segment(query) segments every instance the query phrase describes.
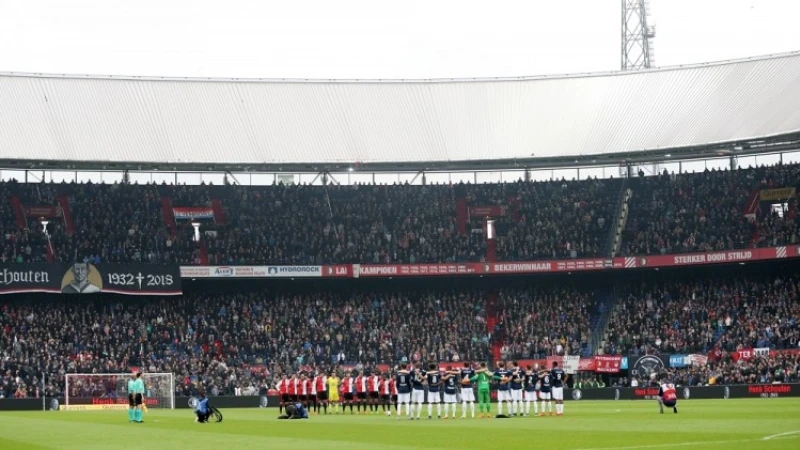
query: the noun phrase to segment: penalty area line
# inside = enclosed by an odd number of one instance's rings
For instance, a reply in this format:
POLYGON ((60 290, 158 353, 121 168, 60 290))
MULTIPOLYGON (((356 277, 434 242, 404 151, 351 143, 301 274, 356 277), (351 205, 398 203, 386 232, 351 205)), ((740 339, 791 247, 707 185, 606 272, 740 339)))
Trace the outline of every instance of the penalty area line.
POLYGON ((620 447, 586 448, 580 448, 575 450, 627 450, 646 449, 663 448, 687 446, 693 446, 713 444, 713 445, 738 443, 760 441, 768 441, 774 439, 786 438, 791 436, 793 438, 800 434, 800 430, 770 435, 760 438, 733 440, 703 441, 698 441, 674 443, 643 445, 620 447))

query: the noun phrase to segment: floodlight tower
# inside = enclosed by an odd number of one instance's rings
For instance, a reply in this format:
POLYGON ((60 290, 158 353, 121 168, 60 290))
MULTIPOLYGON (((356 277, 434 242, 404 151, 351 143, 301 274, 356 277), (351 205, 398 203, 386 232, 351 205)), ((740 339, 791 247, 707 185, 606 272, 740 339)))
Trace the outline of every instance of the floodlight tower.
POLYGON ((650 6, 648 0, 622 0, 621 63, 621 70, 626 71, 646 69, 650 68, 654 58, 653 51, 653 41, 655 37, 655 26, 648 26, 648 17, 650 6))

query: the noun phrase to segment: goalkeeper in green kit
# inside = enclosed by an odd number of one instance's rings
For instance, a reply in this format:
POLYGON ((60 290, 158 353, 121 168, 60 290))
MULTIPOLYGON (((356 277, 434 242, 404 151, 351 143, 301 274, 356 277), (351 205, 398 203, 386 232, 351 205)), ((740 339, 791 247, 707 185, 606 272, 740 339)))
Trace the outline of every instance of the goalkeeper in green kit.
POLYGON ((476 372, 476 374, 469 379, 473 382, 477 381, 478 391, 479 413, 479 418, 491 418, 491 412, 490 381, 492 378, 492 373, 487 369, 487 365, 484 361, 476 372), (486 414, 484 417, 484 410, 486 414))

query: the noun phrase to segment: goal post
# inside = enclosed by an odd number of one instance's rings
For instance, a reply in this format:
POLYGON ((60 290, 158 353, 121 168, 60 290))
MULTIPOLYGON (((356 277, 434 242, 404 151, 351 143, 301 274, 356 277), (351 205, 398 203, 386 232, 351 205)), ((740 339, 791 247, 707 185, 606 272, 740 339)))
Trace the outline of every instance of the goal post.
MULTIPOLYGON (((64 404, 58 409, 65 410, 123 410, 128 408, 128 396, 127 385, 131 377, 131 373, 108 373, 104 374, 65 374, 65 383, 64 404)), ((174 409, 175 405, 174 386, 174 375, 170 373, 143 373, 142 378, 145 385, 145 403, 148 409, 174 409)))

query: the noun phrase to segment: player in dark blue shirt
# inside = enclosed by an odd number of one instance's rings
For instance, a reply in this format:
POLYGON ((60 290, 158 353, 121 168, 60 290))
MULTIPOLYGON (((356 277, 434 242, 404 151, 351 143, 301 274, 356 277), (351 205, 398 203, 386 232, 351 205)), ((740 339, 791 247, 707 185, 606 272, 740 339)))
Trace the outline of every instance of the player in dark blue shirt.
POLYGON ((462 418, 466 418, 467 403, 470 404, 472 418, 475 418, 475 402, 474 383, 468 380, 475 376, 475 371, 471 366, 469 362, 464 362, 463 367, 460 371, 459 375, 461 382, 462 415, 462 418), (464 381, 465 379, 470 382, 466 383, 464 381))
POLYGON ((510 376, 511 378, 510 387, 512 411, 513 416, 522 415, 522 390, 524 378, 524 371, 519 367, 519 363, 516 361, 512 361, 512 366, 510 370, 510 376))
POLYGON ((502 360, 497 363, 497 368, 493 375, 493 379, 498 382, 497 390, 498 400, 498 415, 503 415, 503 402, 509 403, 509 413, 511 413, 511 406, 510 404, 511 400, 510 387, 510 372, 505 368, 505 364, 502 360))
POLYGON ((540 382, 540 398, 542 402, 541 416, 545 416, 546 408, 549 407, 549 412, 552 417, 552 405, 551 401, 552 379, 551 375, 549 371, 545 371, 539 374, 540 382))
POLYGON ((448 365, 447 370, 442 379, 443 380, 444 402, 445 406, 444 417, 446 420, 450 414, 449 408, 452 410, 452 416, 455 420, 456 415, 457 391, 459 371, 455 371, 448 365))
POLYGON ((552 397, 556 404, 556 414, 559 416, 563 415, 563 389, 568 377, 566 373, 560 368, 558 362, 553 362, 553 367, 550 373, 552 380, 552 397))
POLYGON ((535 417, 538 413, 537 395, 536 391, 539 378, 532 365, 527 365, 524 377, 524 386, 525 408, 525 415, 526 417, 530 415, 531 403, 533 406, 535 417))
POLYGON ((442 377, 436 364, 430 364, 429 369, 426 375, 426 382, 428 386, 428 396, 427 400, 428 410, 428 418, 432 420, 432 405, 437 404, 437 417, 441 419, 441 407, 440 388, 442 384, 442 377))
POLYGON ((421 363, 417 363, 415 369, 410 372, 411 378, 412 393, 411 400, 411 415, 413 421, 414 415, 414 410, 416 405, 416 419, 419 420, 421 415, 422 405, 425 400, 425 391, 424 382, 426 378, 426 373, 422 368, 421 363))
POLYGON ((411 417, 411 401, 412 377, 405 364, 401 364, 398 371, 395 376, 395 386, 398 396, 397 407, 397 420, 400 420, 401 414, 401 405, 405 403, 406 411, 406 416, 411 417))

